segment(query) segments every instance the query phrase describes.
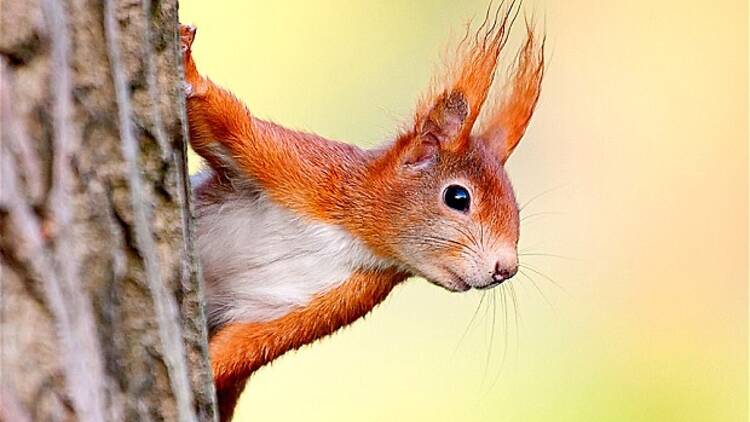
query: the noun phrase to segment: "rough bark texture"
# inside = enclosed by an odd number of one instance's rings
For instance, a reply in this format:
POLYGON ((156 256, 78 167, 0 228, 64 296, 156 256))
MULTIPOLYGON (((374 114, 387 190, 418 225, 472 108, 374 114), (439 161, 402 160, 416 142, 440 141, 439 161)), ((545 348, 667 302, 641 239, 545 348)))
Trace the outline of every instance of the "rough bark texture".
POLYGON ((214 394, 207 354, 207 337, 198 266, 194 257, 185 158, 185 115, 181 84, 176 0, 0 0, 0 230, 0 301, 0 420, 85 420, 215 420, 214 394))

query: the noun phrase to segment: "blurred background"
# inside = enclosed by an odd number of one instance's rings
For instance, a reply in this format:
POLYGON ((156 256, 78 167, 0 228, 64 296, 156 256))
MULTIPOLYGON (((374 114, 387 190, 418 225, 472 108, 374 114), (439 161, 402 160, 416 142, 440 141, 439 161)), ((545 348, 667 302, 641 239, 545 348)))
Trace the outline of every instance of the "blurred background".
MULTIPOLYGON (((574 1, 526 1, 524 8, 546 22, 549 64, 540 102, 527 134, 507 166, 521 204, 535 198, 523 211, 521 246, 526 276, 519 274, 506 289, 487 293, 451 294, 416 278, 404 284, 368 317, 326 339, 289 354, 254 375, 238 408, 237 420, 374 421, 745 421, 748 414, 748 147, 748 6, 746 1, 574 1)), ((411 113, 450 40, 461 34, 467 18, 481 19, 488 1, 182 1, 180 18, 199 27, 194 53, 201 71, 239 96, 257 116, 368 147, 391 138, 411 113)), ((516 25, 507 56, 518 47, 522 26, 516 25)), ((201 161, 194 156, 190 167, 197 170, 201 161)))

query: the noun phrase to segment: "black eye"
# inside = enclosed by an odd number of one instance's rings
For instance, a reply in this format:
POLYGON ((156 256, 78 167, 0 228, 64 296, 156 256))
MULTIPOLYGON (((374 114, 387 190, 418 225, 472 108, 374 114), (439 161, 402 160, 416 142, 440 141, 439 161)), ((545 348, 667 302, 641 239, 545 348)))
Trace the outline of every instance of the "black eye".
POLYGON ((458 185, 450 185, 445 190, 443 196, 444 203, 449 207, 457 211, 466 212, 469 208, 471 199, 468 190, 462 186, 458 185))

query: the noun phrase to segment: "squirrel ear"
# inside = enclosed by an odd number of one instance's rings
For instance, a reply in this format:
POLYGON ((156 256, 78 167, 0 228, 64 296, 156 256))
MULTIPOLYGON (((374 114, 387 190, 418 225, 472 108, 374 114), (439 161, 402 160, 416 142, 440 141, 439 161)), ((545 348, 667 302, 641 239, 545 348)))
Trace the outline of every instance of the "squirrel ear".
POLYGON ((423 118, 418 119, 412 140, 408 146, 404 158, 404 163, 413 166, 419 166, 431 162, 439 152, 447 150, 454 151, 460 148, 465 142, 462 136, 469 111, 469 106, 464 96, 458 90, 440 95, 434 106, 423 118))
POLYGON ((488 114, 482 130, 478 135, 492 150, 496 151, 501 162, 505 163, 521 139, 527 127, 539 98, 544 70, 544 37, 540 42, 535 34, 531 26, 527 21, 527 40, 516 59, 514 67, 506 86, 506 95, 488 114))
POLYGON ((441 149, 456 149, 461 142, 460 137, 469 109, 468 103, 462 93, 456 91, 449 93, 445 93, 439 97, 436 103, 425 118, 419 125, 417 132, 418 136, 424 141, 436 144, 441 149))
POLYGON ((495 8, 488 6, 483 22, 472 35, 472 24, 467 24, 466 33, 455 50, 455 57, 445 63, 444 71, 435 79, 427 94, 418 104, 414 132, 420 141, 436 144, 440 151, 459 152, 470 144, 471 131, 485 101, 493 81, 500 53, 508 38, 509 28, 521 7, 514 2, 507 6, 502 2, 495 8))

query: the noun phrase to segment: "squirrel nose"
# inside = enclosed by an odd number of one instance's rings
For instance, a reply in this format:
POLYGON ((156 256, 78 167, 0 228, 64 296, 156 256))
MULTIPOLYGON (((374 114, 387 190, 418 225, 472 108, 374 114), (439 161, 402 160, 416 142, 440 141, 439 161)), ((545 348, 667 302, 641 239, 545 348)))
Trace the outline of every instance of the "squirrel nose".
POLYGON ((518 267, 516 264, 511 267, 505 266, 498 261, 495 266, 494 272, 492 278, 495 283, 500 283, 512 277, 517 273, 518 267))

